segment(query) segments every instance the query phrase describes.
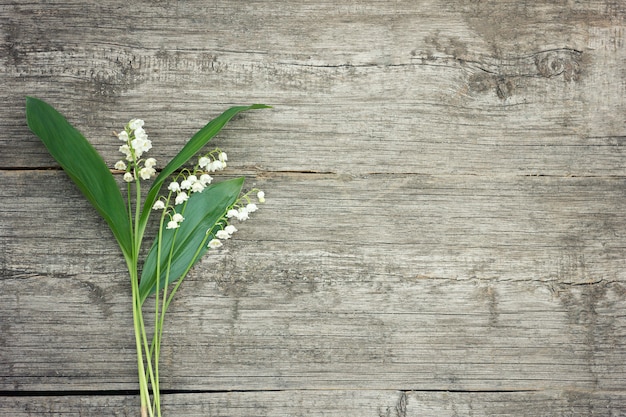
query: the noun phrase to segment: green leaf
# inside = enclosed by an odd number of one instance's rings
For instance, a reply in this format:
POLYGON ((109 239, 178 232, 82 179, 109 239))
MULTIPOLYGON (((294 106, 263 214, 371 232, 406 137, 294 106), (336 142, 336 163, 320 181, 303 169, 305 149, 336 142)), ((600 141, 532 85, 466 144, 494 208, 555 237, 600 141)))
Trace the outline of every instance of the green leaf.
MULTIPOLYGON (((185 219, 178 229, 164 229, 162 234, 159 289, 163 289, 166 284, 167 266, 170 249, 173 248, 169 275, 167 284, 184 277, 185 273, 197 262, 208 249, 207 244, 218 230, 215 226, 223 217, 227 210, 238 200, 243 184, 244 178, 237 178, 208 186, 202 193, 193 193, 187 202, 183 214, 185 219), (207 230, 211 232, 207 238, 207 230)), ((141 303, 156 290, 156 284, 158 249, 158 239, 156 239, 144 263, 139 288, 141 303)))
POLYGON ((32 132, 40 138, 50 153, 109 225, 125 256, 130 256, 132 245, 130 225, 125 203, 119 188, 112 174, 102 158, 81 133, 77 130, 58 112, 51 106, 43 101, 32 97, 26 97, 26 111, 27 123, 32 132))
POLYGON ((195 134, 172 160, 166 165, 155 179, 145 199, 139 223, 139 234, 142 235, 147 223, 151 208, 158 197, 159 190, 167 178, 201 150, 223 127, 227 122, 240 112, 256 109, 270 108, 272 107, 262 104, 255 104, 247 106, 241 106, 231 107, 216 118, 211 121, 195 134))

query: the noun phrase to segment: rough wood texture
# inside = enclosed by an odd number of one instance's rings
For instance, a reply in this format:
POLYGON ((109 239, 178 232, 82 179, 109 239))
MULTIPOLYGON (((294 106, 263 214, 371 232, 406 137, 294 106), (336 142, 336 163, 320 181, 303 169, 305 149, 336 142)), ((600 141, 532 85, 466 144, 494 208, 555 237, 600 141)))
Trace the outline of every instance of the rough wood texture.
POLYGON ((268 203, 220 253, 204 259, 187 280, 171 309, 164 348, 162 372, 166 415, 207 416, 363 416, 386 417, 476 415, 624 415, 626 411, 626 182, 623 146, 626 135, 626 5, 616 1, 376 1, 328 2, 292 1, 80 2, 56 0, 40 4, 0 0, 0 128, 0 416, 139 415, 129 290, 122 259, 109 232, 24 124, 24 95, 35 95, 55 105, 83 132, 112 165, 117 158, 117 143, 109 134, 132 117, 142 117, 155 146, 152 155, 163 162, 175 153, 183 140, 229 105, 264 102, 275 108, 239 116, 216 140, 232 160, 230 174, 242 174, 267 191, 268 203))
MULTIPOLYGON (((327 417, 360 416, 385 417, 411 417, 432 416, 444 417, 493 415, 502 416, 529 415, 543 417, 558 415, 570 416, 587 415, 617 416, 622 415, 619 410, 626 406, 626 400, 623 393, 591 393, 576 392, 554 393, 548 392, 482 393, 428 392, 382 390, 376 391, 335 391, 331 390, 309 391, 296 390, 272 392, 233 392, 202 394, 187 394, 165 395, 163 409, 166 415, 174 414, 192 417, 242 417, 259 416, 327 417)), ((56 398, 28 397, 13 398, 10 402, 0 403, 0 414, 15 417, 38 415, 65 416, 86 416, 97 415, 134 416, 132 408, 137 399, 130 396, 82 396, 56 398)))

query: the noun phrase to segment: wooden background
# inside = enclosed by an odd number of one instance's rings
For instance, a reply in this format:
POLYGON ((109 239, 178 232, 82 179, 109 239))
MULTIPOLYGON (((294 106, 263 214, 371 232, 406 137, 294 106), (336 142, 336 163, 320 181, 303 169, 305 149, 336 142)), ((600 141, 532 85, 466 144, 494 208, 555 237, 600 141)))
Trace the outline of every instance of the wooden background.
POLYGON ((111 134, 132 117, 143 118, 155 148, 150 153, 164 164, 198 128, 233 104, 267 103, 275 107, 238 116, 214 142, 230 154, 230 175, 246 174, 248 186, 266 189, 267 203, 220 252, 204 259, 181 288, 167 323, 162 367, 165 416, 316 416, 401 417, 436 416, 626 416, 626 4, 620 0, 423 0, 224 0, 156 1, 0 0, 0 393, 0 416, 135 416, 139 414, 129 286, 121 256, 108 229, 25 125, 25 95, 40 97, 56 107, 87 136, 111 165, 118 159, 117 141, 111 134))

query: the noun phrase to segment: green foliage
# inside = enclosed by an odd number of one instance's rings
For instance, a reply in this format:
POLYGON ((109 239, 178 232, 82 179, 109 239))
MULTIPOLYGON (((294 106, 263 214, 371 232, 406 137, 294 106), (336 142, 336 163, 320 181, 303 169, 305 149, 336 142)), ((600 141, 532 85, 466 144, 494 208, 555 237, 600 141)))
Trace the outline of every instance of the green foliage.
POLYGON ((42 141, 50 153, 108 224, 118 242, 123 253, 127 257, 131 255, 132 242, 130 224, 126 206, 118 185, 103 159, 81 133, 76 129, 59 113, 51 106, 41 100, 29 96, 26 101, 26 113, 28 126, 42 141))
MULTIPOLYGON (((178 229, 166 229, 162 231, 159 289, 163 289, 167 280, 167 284, 184 277, 186 273, 202 256, 208 249, 206 243, 211 240, 220 227, 216 226, 223 218, 228 208, 232 206, 239 197, 243 184, 244 178, 237 178, 211 185, 200 193, 193 193, 187 202, 184 211, 184 220, 178 229)), ((139 288, 140 301, 143 303, 148 296, 156 290, 158 239, 156 239, 144 263, 139 288)))
POLYGON ((162 170, 155 180, 147 195, 143 206, 143 210, 139 222, 139 227, 140 233, 143 233, 149 216, 150 209, 156 200, 161 187, 166 180, 171 175, 182 166, 210 141, 223 127, 227 122, 240 112, 256 109, 270 108, 270 106, 259 104, 254 104, 249 106, 238 106, 228 109, 219 116, 211 121, 195 134, 178 153, 162 170))
MULTIPOLYGON (((134 152, 139 148, 133 148, 125 176, 131 176, 126 185, 128 198, 132 198, 131 187, 135 190, 135 201, 125 201, 120 189, 107 165, 90 143, 59 113, 51 106, 36 98, 28 97, 26 101, 27 125, 42 141, 52 155, 108 224, 118 242, 126 260, 131 281, 133 320, 134 325, 142 416, 161 417, 159 385, 159 358, 165 312, 180 282, 208 249, 207 244, 225 223, 226 211, 239 200, 244 178, 238 178, 214 184, 191 194, 186 202, 176 207, 179 215, 184 215, 184 222, 173 222, 179 227, 170 229, 164 228, 164 220, 172 215, 170 211, 158 212, 162 216, 158 236, 145 259, 140 280, 138 258, 146 226, 153 206, 165 182, 202 149, 222 128, 232 117, 243 111, 270 107, 261 104, 233 107, 227 110, 200 130, 161 171, 154 181, 142 204, 141 181, 136 174, 140 161, 152 170, 148 177, 154 174, 154 159, 150 166, 134 152), (142 309, 143 302, 158 289, 163 290, 155 299, 155 322, 152 343, 148 342, 142 309), (174 281, 178 282, 169 295, 164 288, 174 281)), ((129 136, 127 145, 131 146, 133 139, 129 136)), ((134 126, 132 136, 140 131, 134 126)), ((130 121, 126 128, 127 135, 131 126, 130 121)))

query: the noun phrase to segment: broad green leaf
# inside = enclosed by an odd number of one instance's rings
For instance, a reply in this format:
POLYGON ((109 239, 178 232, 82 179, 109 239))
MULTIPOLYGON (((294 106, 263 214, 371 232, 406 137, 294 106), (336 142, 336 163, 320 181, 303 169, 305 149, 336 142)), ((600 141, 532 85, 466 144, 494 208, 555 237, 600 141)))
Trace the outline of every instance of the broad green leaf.
MULTIPOLYGON (((197 262, 208 249, 207 244, 218 230, 215 226, 223 217, 228 209, 235 203, 240 194, 244 179, 238 178, 210 185, 203 192, 191 194, 183 213, 185 219, 178 229, 165 229, 162 236, 159 289, 163 289, 166 283, 168 257, 173 243, 173 248, 169 276, 167 280, 167 284, 182 278, 186 271, 197 262), (207 238, 207 230, 211 232, 207 238)), ((158 242, 156 238, 154 243, 144 263, 139 287, 140 299, 142 303, 151 294, 155 292, 156 288, 158 242)))
POLYGON ((26 97, 26 113, 28 126, 42 141, 50 153, 109 225, 125 256, 130 256, 132 246, 130 225, 125 203, 118 186, 103 159, 81 133, 76 129, 58 112, 51 106, 43 101, 32 97, 26 97))
POLYGON ((270 108, 272 107, 262 104, 254 104, 247 106, 238 106, 228 109, 219 116, 211 121, 195 134, 172 160, 166 165, 155 179, 145 199, 139 223, 139 234, 142 235, 145 229, 150 212, 152 206, 156 200, 161 187, 167 178, 199 152, 223 127, 227 122, 240 112, 256 109, 270 108))

